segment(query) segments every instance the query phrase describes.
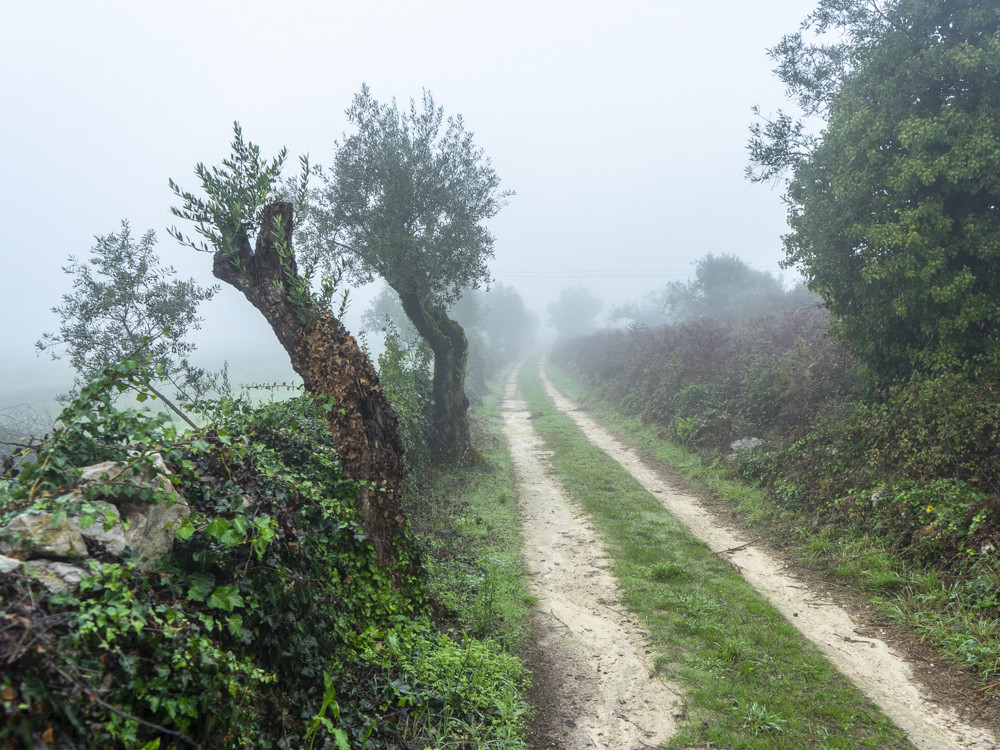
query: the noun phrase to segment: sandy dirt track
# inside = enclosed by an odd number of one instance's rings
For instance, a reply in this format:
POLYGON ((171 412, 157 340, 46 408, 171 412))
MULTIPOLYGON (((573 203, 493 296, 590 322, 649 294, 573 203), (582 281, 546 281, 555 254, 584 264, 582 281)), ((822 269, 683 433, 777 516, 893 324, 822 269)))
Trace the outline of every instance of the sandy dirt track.
POLYGON ((536 633, 535 679, 544 686, 544 715, 535 725, 535 747, 568 750, 588 748, 636 749, 656 746, 668 739, 674 730, 673 714, 682 704, 678 694, 654 674, 642 631, 620 603, 616 582, 608 572, 600 544, 591 525, 550 474, 546 453, 533 430, 525 404, 516 398, 513 376, 507 383, 502 409, 505 433, 509 441, 517 475, 524 530, 524 555, 532 575, 532 590, 538 600, 532 622, 536 633))
MULTIPOLYGON (((763 595, 843 673, 850 679, 893 721, 906 732, 911 742, 922 750, 992 750, 1000 746, 990 732, 967 725, 952 711, 938 705, 926 689, 917 683, 908 664, 884 642, 869 635, 858 635, 859 625, 846 610, 806 586, 804 582, 789 574, 784 563, 753 544, 753 540, 723 524, 694 497, 675 490, 656 471, 645 464, 640 457, 601 428, 554 388, 543 372, 543 383, 558 408, 571 416, 587 437, 621 464, 695 536, 726 557, 759 592, 763 595)), ((529 530, 536 523, 528 520, 525 534, 534 533, 529 530)))

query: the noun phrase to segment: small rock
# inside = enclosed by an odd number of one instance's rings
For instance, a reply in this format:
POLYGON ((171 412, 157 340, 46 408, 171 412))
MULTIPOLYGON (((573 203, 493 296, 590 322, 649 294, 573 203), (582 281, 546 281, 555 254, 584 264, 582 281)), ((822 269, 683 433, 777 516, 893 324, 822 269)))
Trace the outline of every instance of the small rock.
MULTIPOLYGON (((169 494, 173 489, 168 476, 169 472, 160 454, 152 454, 150 463, 156 472, 147 469, 141 470, 137 467, 111 461, 104 462, 82 468, 77 485, 100 484, 113 484, 119 487, 126 484, 130 484, 136 487, 162 491, 169 494)), ((133 492, 121 492, 106 498, 114 504, 119 505, 135 498, 133 492)))
POLYGON ((76 566, 65 563, 46 560, 34 560, 24 563, 23 567, 26 573, 34 577, 51 592, 55 593, 78 588, 82 576, 86 571, 76 566))
POLYGON ((182 521, 190 515, 190 508, 176 497, 171 489, 171 498, 157 504, 146 503, 137 501, 123 504, 120 509, 130 525, 125 535, 126 544, 137 555, 151 561, 169 554, 172 550, 176 532, 182 521))
MULTIPOLYGON (((163 493, 163 499, 157 503, 145 502, 125 493, 106 499, 115 506, 128 523, 128 530, 124 532, 122 549, 127 546, 137 555, 151 561, 169 554, 173 546, 174 536, 181 523, 190 513, 190 509, 176 493, 167 475, 169 472, 161 456, 155 454, 152 462, 158 473, 151 477, 121 463, 107 462, 86 467, 82 471, 78 484, 107 482, 113 480, 158 490, 163 493)), ((115 537, 113 543, 117 545, 117 533, 119 526, 107 532, 115 537)), ((106 545, 108 551, 118 554, 106 545)))
POLYGON ((23 561, 13 558, 1 555, 0 556, 0 574, 7 574, 15 571, 23 565, 23 561))
POLYGON ((95 501, 94 505, 98 508, 99 512, 95 522, 86 529, 80 529, 83 537, 100 543, 107 552, 120 557, 126 548, 126 537, 125 532, 121 524, 119 511, 113 504, 103 501, 95 501), (105 531, 105 518, 112 517, 115 525, 105 531))
POLYGON ((88 484, 105 481, 113 481, 126 471, 126 467, 121 463, 110 461, 106 461, 101 463, 85 467, 81 470, 81 474, 77 482, 79 484, 88 484))
POLYGON ((733 453, 740 453, 752 450, 760 446, 764 442, 760 439, 755 437, 748 437, 733 441, 730 445, 730 451, 733 453))
POLYGON ((87 557, 87 549, 78 525, 73 519, 64 518, 58 525, 53 522, 53 515, 49 513, 24 513, 15 517, 2 531, 15 536, 0 543, 0 553, 7 553, 13 551, 28 551, 48 556, 59 557, 87 557))

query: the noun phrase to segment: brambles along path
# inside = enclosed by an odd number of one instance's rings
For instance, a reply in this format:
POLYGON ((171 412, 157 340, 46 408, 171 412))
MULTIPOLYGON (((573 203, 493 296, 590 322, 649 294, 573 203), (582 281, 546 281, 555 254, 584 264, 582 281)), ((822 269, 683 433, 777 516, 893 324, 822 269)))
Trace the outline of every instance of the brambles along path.
POLYGON ((536 748, 611 748, 625 750, 659 745, 673 734, 672 711, 682 703, 678 693, 653 674, 651 661, 640 627, 625 611, 618 598, 616 583, 608 572, 600 544, 591 525, 550 475, 546 460, 549 455, 534 432, 526 405, 516 397, 515 374, 507 381, 503 405, 504 426, 517 474, 524 525, 524 554, 533 578, 533 592, 538 598, 533 622, 538 652, 534 665, 536 688, 545 692, 545 704, 539 707, 536 748))
MULTIPOLYGON (((557 408, 572 418, 591 442, 607 452, 696 537, 707 543, 712 550, 726 558, 798 631, 815 644, 831 663, 859 687, 921 750, 987 750, 999 746, 992 733, 966 725, 954 712, 944 708, 914 678, 908 664, 883 641, 866 633, 859 636, 859 625, 847 611, 787 572, 785 564, 718 520, 698 499, 675 490, 654 470, 644 464, 639 457, 580 412, 575 405, 559 393, 542 373, 544 387, 557 408)), ((539 525, 556 526, 560 515, 549 512, 550 519, 528 509, 525 532, 529 561, 534 558, 539 525)), ((510 438, 515 455, 529 451, 510 438)), ((670 715, 672 703, 660 703, 659 713, 670 715)), ((539 620, 547 605, 543 599, 539 606, 539 620)), ((566 747, 584 747, 588 745, 569 742, 566 747)), ((550 537, 559 533, 558 527, 546 532, 550 537)), ((513 397, 511 386, 508 382, 508 404, 513 397)), ((563 696, 552 696, 552 700, 561 700, 563 696)))

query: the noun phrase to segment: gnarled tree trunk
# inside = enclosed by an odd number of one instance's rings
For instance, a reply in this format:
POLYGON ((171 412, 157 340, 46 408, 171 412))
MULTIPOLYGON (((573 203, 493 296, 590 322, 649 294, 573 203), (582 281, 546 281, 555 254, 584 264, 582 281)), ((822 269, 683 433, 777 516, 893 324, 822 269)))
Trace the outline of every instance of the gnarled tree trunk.
MULTIPOLYGON (((403 451, 397 421, 380 385, 374 367, 339 320, 307 294, 298 275, 291 243, 292 225, 292 203, 280 202, 266 206, 255 247, 251 248, 245 233, 241 233, 236 253, 216 252, 212 271, 216 277, 238 289, 263 314, 289 356, 294 370, 302 377, 307 391, 315 397, 335 399, 335 407, 326 411, 345 477, 366 483, 359 496, 364 531, 372 540, 380 563, 398 588, 400 576, 396 546, 404 542, 405 518, 400 504, 404 477, 403 451)), ((411 573, 417 557, 409 553, 411 573)))
POLYGON ((417 293, 410 292, 399 292, 401 303, 404 311, 420 335, 429 345, 434 355, 433 390, 433 420, 439 447, 452 456, 466 460, 471 460, 478 455, 472 445, 468 420, 469 400, 465 391, 465 374, 468 350, 468 342, 462 327, 448 316, 444 307, 440 305, 425 305, 417 293))

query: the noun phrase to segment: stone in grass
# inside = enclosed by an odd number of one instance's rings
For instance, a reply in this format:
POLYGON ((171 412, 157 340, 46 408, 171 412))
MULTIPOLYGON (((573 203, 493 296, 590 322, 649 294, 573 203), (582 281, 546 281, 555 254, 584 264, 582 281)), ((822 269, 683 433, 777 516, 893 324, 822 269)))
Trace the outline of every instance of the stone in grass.
POLYGON ((733 441, 730 445, 730 451, 733 453, 741 453, 756 449, 757 448, 762 445, 763 441, 761 439, 754 437, 748 437, 733 441))

